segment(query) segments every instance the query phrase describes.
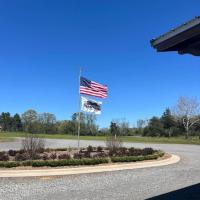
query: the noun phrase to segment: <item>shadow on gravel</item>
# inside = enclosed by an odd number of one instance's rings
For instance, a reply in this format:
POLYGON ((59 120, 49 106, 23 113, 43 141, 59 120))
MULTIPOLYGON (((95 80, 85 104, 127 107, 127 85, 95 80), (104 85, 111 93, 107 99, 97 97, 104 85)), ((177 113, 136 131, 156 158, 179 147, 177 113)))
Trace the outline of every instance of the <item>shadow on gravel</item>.
POLYGON ((168 193, 158 196, 147 199, 149 200, 174 200, 172 199, 177 200, 200 200, 200 184, 195 184, 197 185, 194 185, 184 188, 168 193))

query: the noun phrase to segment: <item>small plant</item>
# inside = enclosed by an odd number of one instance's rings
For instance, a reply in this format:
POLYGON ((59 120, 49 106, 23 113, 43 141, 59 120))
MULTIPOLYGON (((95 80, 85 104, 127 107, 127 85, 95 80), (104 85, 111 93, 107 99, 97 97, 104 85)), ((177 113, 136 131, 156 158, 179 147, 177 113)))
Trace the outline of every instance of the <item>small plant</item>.
POLYGON ((17 153, 15 157, 15 161, 24 161, 29 159, 29 157, 27 153, 21 153, 23 154, 17 153))
POLYGON ((149 155, 154 153, 155 151, 151 148, 144 148, 143 151, 143 155, 149 155))
POLYGON ((51 152, 51 149, 49 148, 47 148, 43 151, 48 153, 51 152))
POLYGON ((17 151, 11 149, 11 150, 8 151, 8 155, 11 156, 15 156, 17 153, 17 151))
POLYGON ((32 160, 40 160, 42 158, 39 154, 35 154, 32 158, 32 160))
POLYGON ((102 152, 103 150, 104 149, 100 146, 98 146, 97 149, 98 152, 102 152))
POLYGON ((96 154, 91 157, 94 158, 101 158, 108 157, 108 155, 104 152, 97 152, 96 154))
POLYGON ((50 159, 55 160, 57 158, 57 154, 56 153, 51 153, 50 158, 50 159))
POLYGON ((25 153, 25 150, 24 149, 21 149, 17 152, 21 154, 25 153))
POLYGON ((79 152, 80 153, 74 153, 74 154, 73 158, 76 159, 80 159, 84 158, 84 155, 83 154, 79 152))
POLYGON ((130 149, 129 147, 129 153, 128 151, 129 156, 138 156, 142 155, 142 149, 138 149, 138 148, 131 147, 130 149))
POLYGON ((0 152, 0 161, 8 161, 9 159, 8 153, 7 155, 5 152, 0 152))
POLYGON ((129 150, 129 155, 132 156, 134 154, 135 150, 135 149, 136 148, 133 147, 129 148, 128 152, 129 150))
POLYGON ((62 154, 58 156, 58 159, 61 160, 68 160, 72 157, 68 154, 62 154))
POLYGON ((67 148, 55 148, 57 149, 53 149, 56 151, 67 151, 67 148))
POLYGON ((117 151, 117 155, 120 156, 126 156, 128 153, 128 149, 125 147, 120 147, 117 151))
POLYGON ((93 152, 93 148, 90 144, 87 148, 87 152, 90 152, 88 153, 93 152))
POLYGON ((42 147, 40 148, 39 148, 37 152, 40 153, 44 153, 45 149, 42 147))
POLYGON ((114 149, 109 149, 109 151, 108 155, 111 156, 116 156, 117 155, 117 151, 114 147, 114 149))
POLYGON ((44 153, 46 154, 43 154, 42 159, 44 160, 48 160, 49 159, 48 154, 44 153))
POLYGON ((84 157, 87 158, 91 158, 92 156, 91 157, 91 152, 85 151, 84 153, 84 157))

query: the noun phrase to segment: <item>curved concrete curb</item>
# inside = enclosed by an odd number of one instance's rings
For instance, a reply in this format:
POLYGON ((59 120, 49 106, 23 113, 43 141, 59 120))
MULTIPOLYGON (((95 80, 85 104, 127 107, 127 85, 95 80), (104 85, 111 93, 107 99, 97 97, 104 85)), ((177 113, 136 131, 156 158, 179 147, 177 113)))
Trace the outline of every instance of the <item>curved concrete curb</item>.
POLYGON ((80 167, 59 168, 43 169, 19 170, 21 169, 9 170, 0 170, 0 177, 30 177, 55 176, 68 175, 83 174, 92 173, 107 172, 114 171, 127 170, 143 168, 156 167, 174 164, 180 161, 180 157, 176 155, 171 155, 171 157, 167 159, 156 161, 158 160, 142 162, 130 163, 125 163, 105 165, 80 167))

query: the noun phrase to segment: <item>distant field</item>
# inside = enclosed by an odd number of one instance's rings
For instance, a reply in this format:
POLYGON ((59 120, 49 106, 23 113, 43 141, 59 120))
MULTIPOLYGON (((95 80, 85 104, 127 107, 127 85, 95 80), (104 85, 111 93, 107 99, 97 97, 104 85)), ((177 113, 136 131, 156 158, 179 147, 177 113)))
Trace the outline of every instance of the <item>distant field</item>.
POLYGON ((0 142, 10 142, 16 140, 14 138, 8 137, 10 138, 2 137, 0 135, 0 142))
MULTIPOLYGON (((160 137, 140 137, 126 136, 121 138, 124 142, 128 142, 147 143, 157 143, 176 144, 194 144, 199 145, 200 143, 200 139, 197 137, 191 137, 188 139, 187 140, 183 137, 174 137, 170 138, 160 137)), ((11 141, 15 139, 17 137, 24 137, 28 134, 24 133, 20 133, 11 132, 7 133, 0 133, 0 142, 11 141)), ((77 139, 77 136, 72 135, 56 134, 37 134, 38 136, 42 138, 59 139, 77 139)), ((104 140, 107 138, 104 136, 80 136, 80 139, 83 140, 104 140)))

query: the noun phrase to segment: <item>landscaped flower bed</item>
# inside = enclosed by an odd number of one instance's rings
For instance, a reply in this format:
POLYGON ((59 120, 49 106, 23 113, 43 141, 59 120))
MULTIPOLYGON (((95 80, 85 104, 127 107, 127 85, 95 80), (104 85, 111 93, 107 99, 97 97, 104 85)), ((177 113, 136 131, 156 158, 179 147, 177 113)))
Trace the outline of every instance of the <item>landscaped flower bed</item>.
POLYGON ((70 166, 85 165, 94 165, 106 163, 127 162, 133 162, 147 160, 157 159, 165 154, 163 152, 155 150, 151 148, 137 149, 139 148, 127 148, 123 147, 117 148, 111 148, 113 149, 98 147, 96 148, 89 145, 87 148, 79 150, 70 148, 46 149, 39 149, 33 153, 34 152, 27 152, 23 150, 16 151, 14 150, 10 150, 7 152, 0 152, 0 167, 9 168, 22 166, 43 167, 45 166, 50 167, 70 166))

